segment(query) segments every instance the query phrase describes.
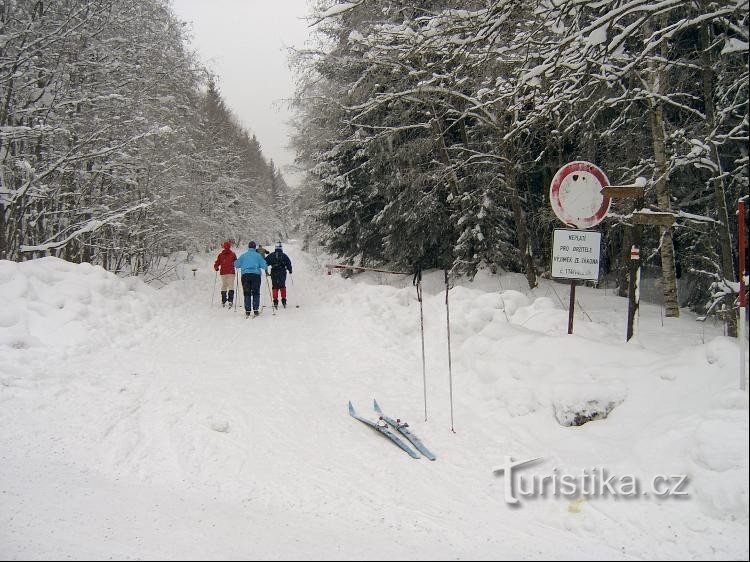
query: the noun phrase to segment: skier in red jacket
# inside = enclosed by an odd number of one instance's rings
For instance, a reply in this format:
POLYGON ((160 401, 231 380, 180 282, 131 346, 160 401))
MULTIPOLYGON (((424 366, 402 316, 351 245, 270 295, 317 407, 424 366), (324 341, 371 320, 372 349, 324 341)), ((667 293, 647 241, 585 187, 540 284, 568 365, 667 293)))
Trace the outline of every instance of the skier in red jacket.
POLYGON ((219 254, 214 264, 215 271, 218 271, 221 277, 221 288, 222 308, 227 305, 232 309, 234 297, 234 288, 235 272, 234 263, 237 258, 236 254, 231 249, 231 244, 228 240, 223 243, 223 249, 219 254))

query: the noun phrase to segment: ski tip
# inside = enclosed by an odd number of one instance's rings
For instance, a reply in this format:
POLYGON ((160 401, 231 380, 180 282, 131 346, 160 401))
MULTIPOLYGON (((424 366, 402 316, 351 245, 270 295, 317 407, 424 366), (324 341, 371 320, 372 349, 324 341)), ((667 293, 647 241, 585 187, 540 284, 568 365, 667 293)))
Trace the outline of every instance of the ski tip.
POLYGON ((376 399, 373 399, 373 407, 376 412, 381 413, 382 413, 379 405, 376 399))
POLYGON ((351 401, 349 401, 348 404, 349 413, 352 415, 354 415, 355 412, 351 401))

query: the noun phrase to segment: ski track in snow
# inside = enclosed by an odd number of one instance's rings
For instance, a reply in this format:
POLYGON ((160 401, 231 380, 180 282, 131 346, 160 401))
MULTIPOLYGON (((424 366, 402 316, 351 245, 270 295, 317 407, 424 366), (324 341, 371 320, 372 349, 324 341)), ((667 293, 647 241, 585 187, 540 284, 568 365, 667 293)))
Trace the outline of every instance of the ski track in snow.
MULTIPOLYGON (((715 359, 693 332, 694 343, 671 341, 682 357, 657 352, 645 324, 637 345, 613 346, 612 335, 621 329, 621 312, 597 310, 597 324, 576 319, 576 337, 560 339, 568 320, 554 295, 537 290, 535 303, 520 290, 482 295, 461 286, 450 291, 456 434, 450 433, 444 294, 437 274, 425 279, 425 322, 429 422, 423 421, 419 312, 410 278, 368 274, 351 280, 326 275, 317 258, 289 246, 296 273, 288 282, 290 308, 273 313, 267 306, 260 318, 244 320, 242 311, 220 309, 211 266, 213 256, 204 257, 197 274, 131 301, 119 300, 113 288, 111 302, 103 302, 101 330, 69 347, 9 347, 0 366, 0 478, 1 496, 0 559, 47 558, 151 558, 232 559, 262 558, 555 559, 729 558, 748 556, 747 515, 735 522, 721 517, 722 508, 747 509, 747 487, 734 499, 711 481, 722 470, 747 469, 747 452, 710 451, 714 435, 743 428, 747 442, 747 401, 729 392, 706 398, 704 386, 682 376, 694 363, 727 362, 720 341, 715 359), (561 467, 602 465, 656 472, 697 469, 698 495, 716 491, 717 517, 709 517, 693 497, 689 502, 595 498, 578 503, 563 499, 533 498, 517 509, 505 504, 502 479, 490 472, 508 454, 515 458, 544 456, 561 467), (625 363, 633 380, 654 379, 654 383, 626 385, 624 402, 613 410, 609 421, 562 429, 555 421, 548 403, 582 385, 620 386, 625 363), (405 418, 438 458, 414 460, 347 414, 350 398, 359 414, 374 420, 373 397, 389 415, 405 418), (714 414, 685 415, 682 402, 714 404, 714 414), (675 466, 663 467, 664 455, 649 459, 660 447, 674 454, 675 466), (108 333, 106 319, 131 324, 108 333), (647 410, 633 413, 632 403, 647 410)), ((270 304, 265 279, 260 291, 263 304, 270 304)))

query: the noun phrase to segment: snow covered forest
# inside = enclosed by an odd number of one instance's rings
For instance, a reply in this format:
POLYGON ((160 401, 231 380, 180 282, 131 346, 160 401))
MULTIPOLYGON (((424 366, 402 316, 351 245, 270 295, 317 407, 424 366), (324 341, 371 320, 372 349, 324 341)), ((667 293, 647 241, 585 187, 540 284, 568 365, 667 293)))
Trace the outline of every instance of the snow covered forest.
POLYGON ((335 252, 360 265, 388 262, 400 267, 445 268, 472 276, 484 264, 526 274, 530 288, 549 270, 552 230, 560 225, 549 206, 549 183, 559 167, 573 160, 591 161, 604 170, 612 185, 628 185, 641 176, 648 181, 643 199, 616 199, 603 225, 602 277, 614 280, 624 292, 631 244, 639 245, 645 266, 661 277, 666 315, 679 316, 679 305, 701 311, 736 310, 737 200, 748 192, 748 2, 744 0, 610 0, 588 1, 534 0, 470 0, 462 1, 374 0, 337 3, 319 0, 313 21, 318 42, 295 55, 301 78, 295 102, 298 112, 296 147, 309 172, 299 199, 308 213, 307 236, 321 239, 335 252), (674 226, 636 226, 632 213, 642 208, 674 214, 674 226))
POLYGON ((283 206, 288 188, 278 168, 264 158, 258 141, 242 127, 222 99, 216 79, 187 47, 187 25, 177 20, 164 0, 12 0, 0 2, 0 259, 23 260, 50 255, 76 262, 90 262, 116 272, 141 273, 158 269, 165 257, 175 251, 200 252, 229 236, 239 242, 246 234, 247 217, 252 215, 255 231, 270 237, 285 233, 288 217, 283 206))

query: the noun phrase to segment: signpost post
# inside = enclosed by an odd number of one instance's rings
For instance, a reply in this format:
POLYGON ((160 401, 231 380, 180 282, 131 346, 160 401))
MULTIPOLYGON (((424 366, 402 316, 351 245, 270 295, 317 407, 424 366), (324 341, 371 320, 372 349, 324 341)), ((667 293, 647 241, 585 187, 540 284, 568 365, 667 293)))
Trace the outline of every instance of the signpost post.
POLYGON ((631 248, 631 256, 629 282, 628 299, 628 317, 626 341, 629 341, 635 333, 635 327, 639 306, 640 259, 639 249, 634 245, 631 248))

